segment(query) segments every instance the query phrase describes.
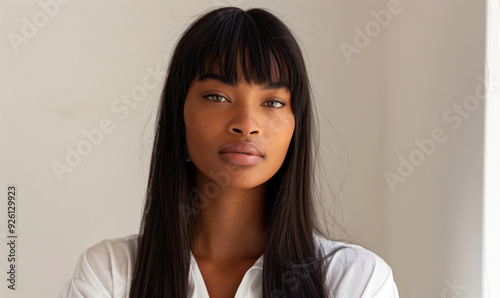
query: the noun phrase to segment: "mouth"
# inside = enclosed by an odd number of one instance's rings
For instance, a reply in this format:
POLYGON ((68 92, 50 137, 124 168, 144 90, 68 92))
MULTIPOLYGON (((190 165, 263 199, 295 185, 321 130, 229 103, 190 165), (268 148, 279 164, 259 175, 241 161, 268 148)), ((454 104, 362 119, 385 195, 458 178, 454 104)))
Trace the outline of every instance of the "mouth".
POLYGON ((258 164, 263 158, 262 156, 254 155, 249 153, 239 152, 220 152, 220 158, 234 165, 241 166, 252 166, 258 164))
POLYGON ((220 151, 220 153, 239 153, 253 155, 263 157, 263 153, 262 152, 256 143, 253 142, 235 141, 223 147, 220 151))

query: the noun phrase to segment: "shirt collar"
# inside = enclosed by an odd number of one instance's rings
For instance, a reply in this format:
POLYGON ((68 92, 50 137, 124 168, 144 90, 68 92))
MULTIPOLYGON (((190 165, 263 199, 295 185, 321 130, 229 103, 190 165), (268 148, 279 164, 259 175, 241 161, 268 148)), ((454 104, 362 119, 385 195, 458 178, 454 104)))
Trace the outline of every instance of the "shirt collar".
POLYGON ((254 264, 254 265, 251 266, 249 270, 252 269, 261 269, 261 270, 263 269, 264 255, 263 253, 257 260, 254 264))

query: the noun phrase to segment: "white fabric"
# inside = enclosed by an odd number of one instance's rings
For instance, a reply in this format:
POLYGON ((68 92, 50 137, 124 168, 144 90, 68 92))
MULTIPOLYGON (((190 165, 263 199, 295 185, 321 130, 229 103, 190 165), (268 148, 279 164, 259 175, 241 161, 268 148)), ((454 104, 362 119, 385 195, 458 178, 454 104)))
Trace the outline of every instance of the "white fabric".
MULTIPOLYGON (((84 251, 78 260, 74 276, 66 282, 58 298, 71 298, 82 297, 89 298, 128 297, 133 271, 137 246, 137 235, 101 241, 84 251)), ((399 298, 398 291, 393 279, 392 271, 386 262, 374 253, 359 246, 328 240, 315 234, 315 241, 322 249, 326 253, 341 245, 346 245, 346 248, 340 250, 327 259, 328 263, 326 280, 326 284, 329 291, 329 297, 354 298, 360 297, 399 298)), ((243 278, 236 293, 235 298, 243 298, 261 297, 262 270, 264 255, 262 255, 246 273, 243 278)), ((198 298, 209 297, 201 272, 192 253, 191 258, 189 277, 188 297, 198 298)), ((288 286, 292 287, 296 282, 300 282, 300 277, 290 276, 288 286)))

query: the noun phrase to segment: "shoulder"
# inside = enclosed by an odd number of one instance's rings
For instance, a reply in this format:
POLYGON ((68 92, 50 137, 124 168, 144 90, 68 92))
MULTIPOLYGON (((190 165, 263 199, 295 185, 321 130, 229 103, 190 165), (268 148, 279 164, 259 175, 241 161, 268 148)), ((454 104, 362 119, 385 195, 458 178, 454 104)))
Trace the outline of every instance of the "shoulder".
POLYGON ((380 257, 375 253, 360 246, 337 241, 332 241, 314 233, 315 242, 323 255, 327 255, 331 252, 335 253, 325 259, 325 269, 326 276, 325 281, 326 287, 331 297, 373 297, 388 298, 399 297, 396 285, 394 281, 391 267, 380 257))
POLYGON ((132 277, 135 262, 137 247, 137 235, 129 235, 131 236, 103 240, 87 249, 79 256, 73 277, 64 286, 58 298, 87 297, 128 297, 129 282, 132 277))
POLYGON ((117 266, 123 263, 129 263, 135 260, 135 257, 137 249, 137 236, 136 234, 123 237, 103 240, 85 250, 82 255, 91 265, 97 266, 102 269, 117 269, 117 266))

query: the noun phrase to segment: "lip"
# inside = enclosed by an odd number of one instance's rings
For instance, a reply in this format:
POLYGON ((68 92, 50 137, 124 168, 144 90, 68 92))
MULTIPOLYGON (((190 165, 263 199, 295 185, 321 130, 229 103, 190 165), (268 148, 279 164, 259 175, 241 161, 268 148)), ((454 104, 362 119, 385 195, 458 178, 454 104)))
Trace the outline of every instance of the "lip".
POLYGON ((240 166, 251 166, 259 163, 263 158, 262 152, 255 143, 238 141, 229 144, 225 146, 221 149, 219 153, 221 158, 222 159, 232 164, 240 166))
POLYGON ((254 156, 263 157, 263 153, 255 143, 251 142, 236 141, 229 144, 225 146, 221 149, 219 153, 241 153, 254 156))
POLYGON ((223 152, 219 154, 221 158, 222 159, 234 165, 241 166, 252 166, 258 164, 263 158, 264 157, 254 155, 250 155, 245 153, 237 153, 223 152))

